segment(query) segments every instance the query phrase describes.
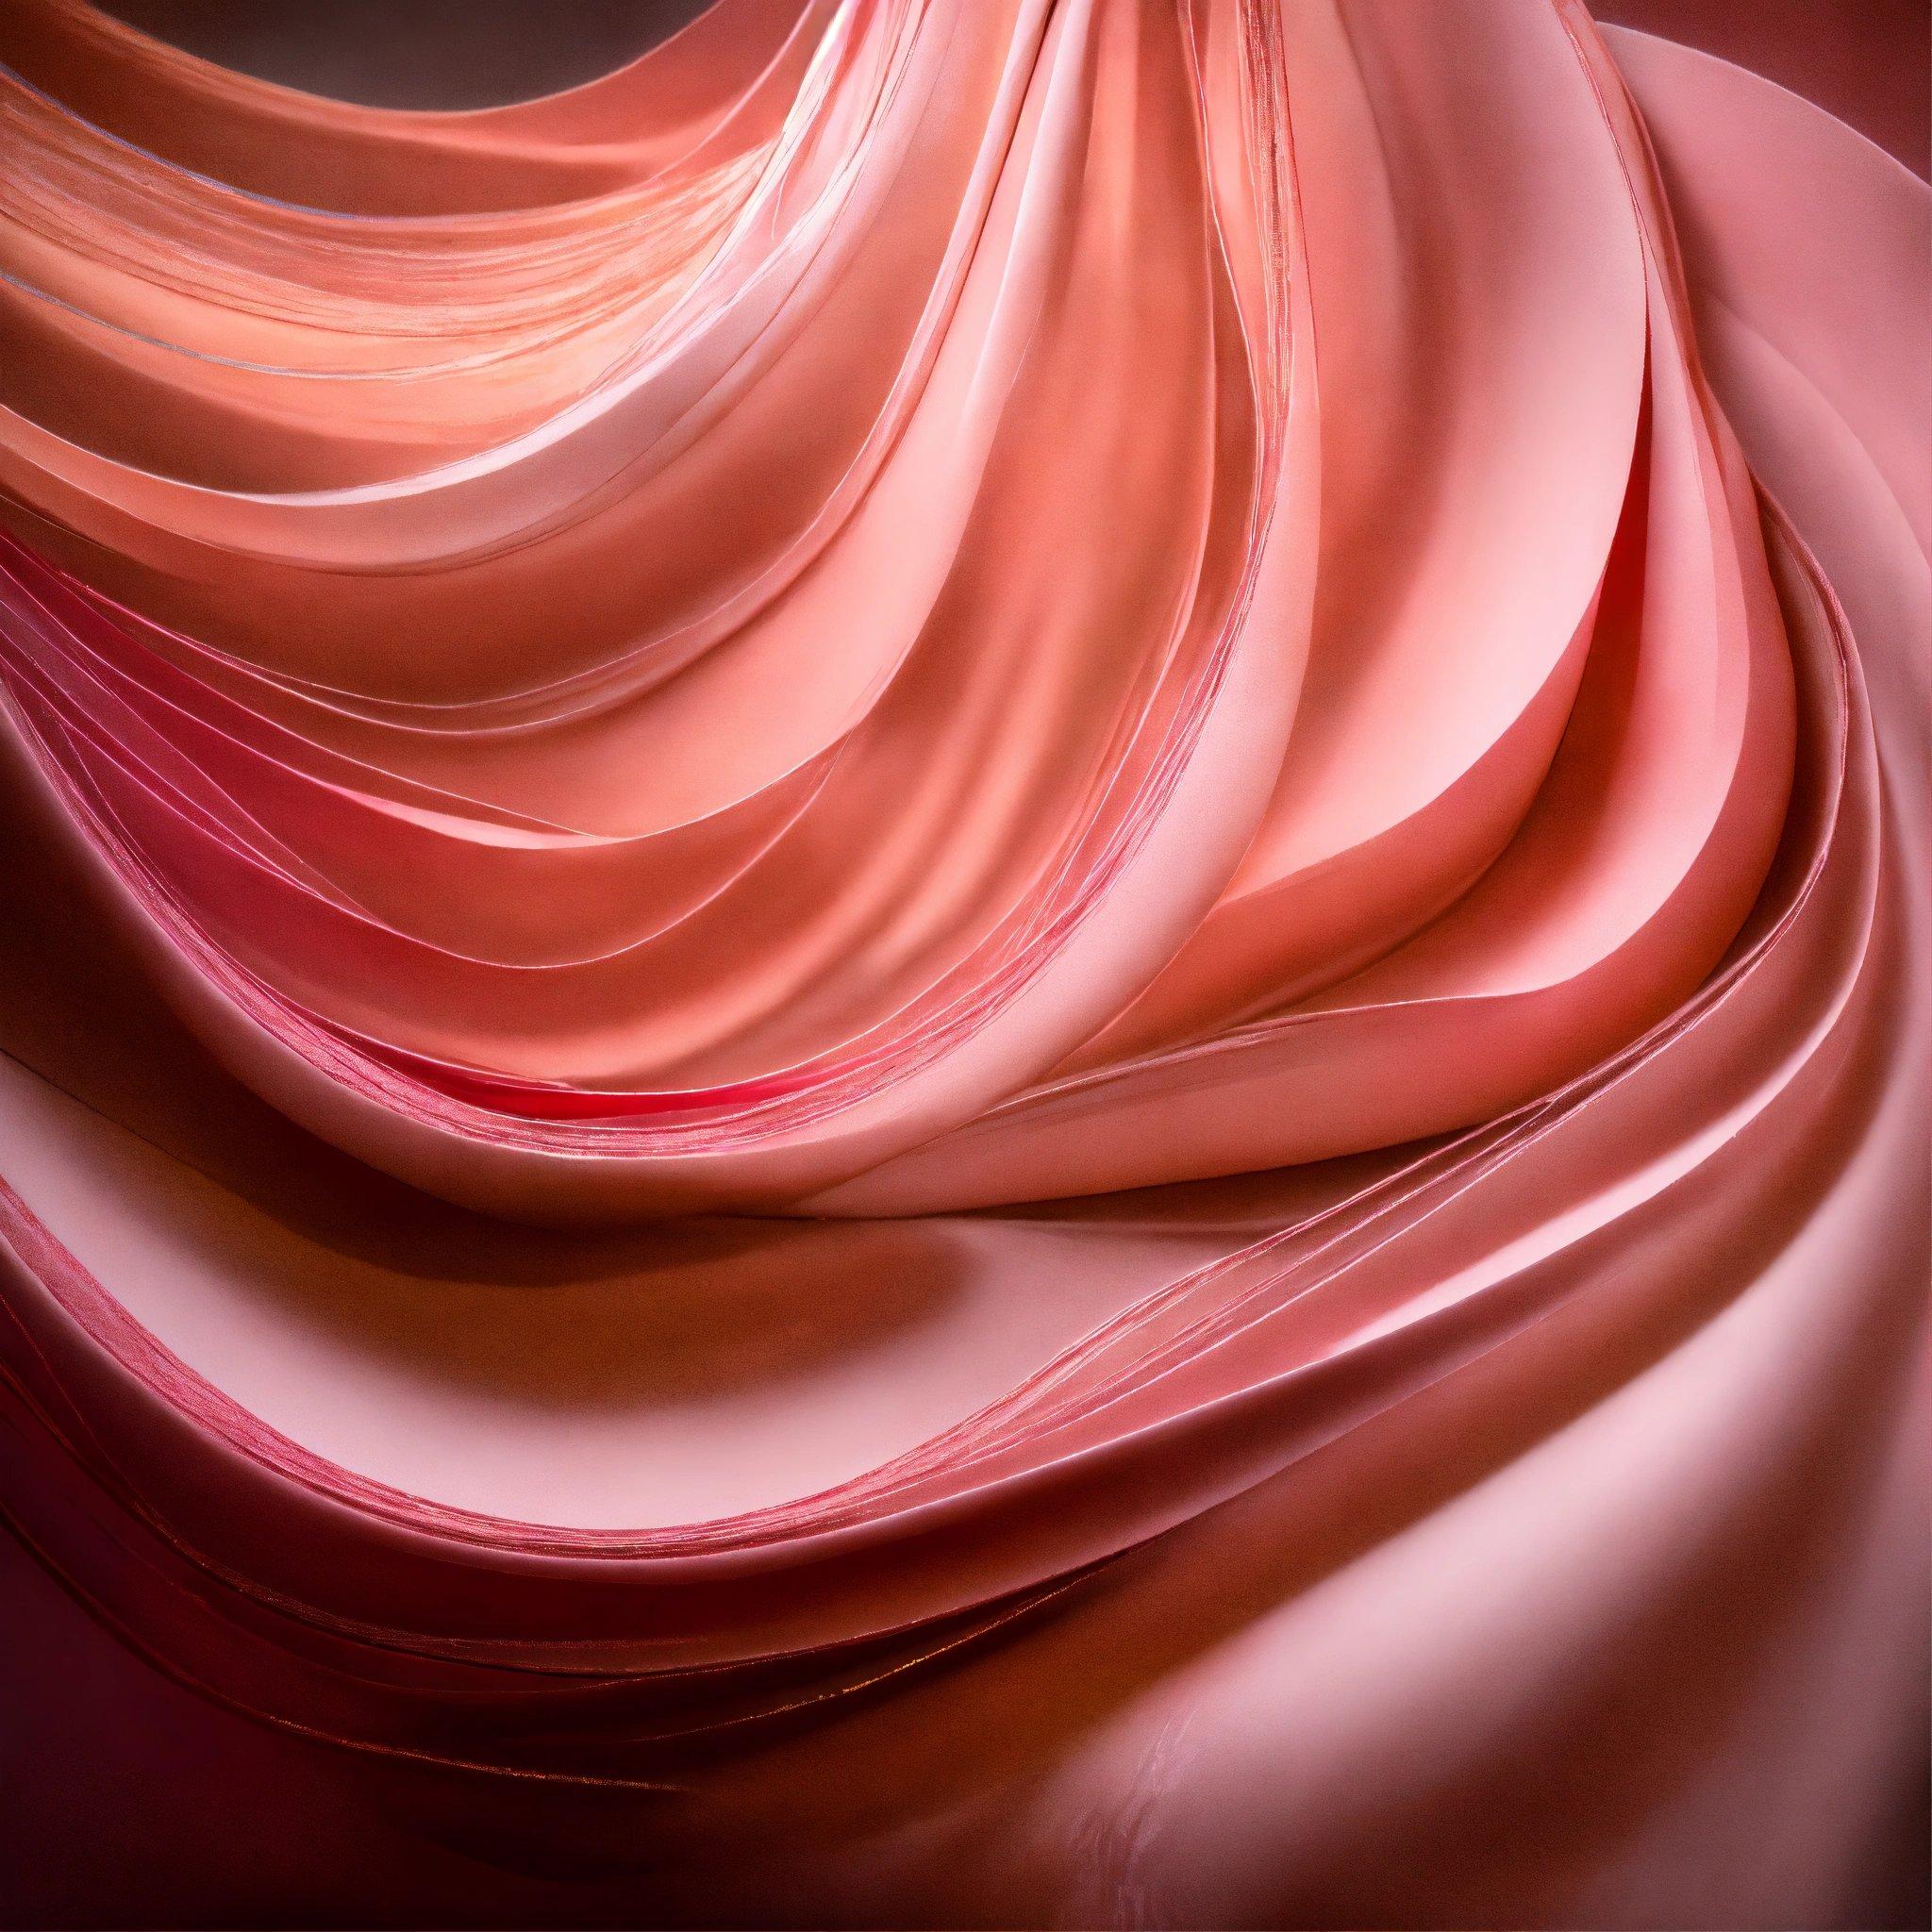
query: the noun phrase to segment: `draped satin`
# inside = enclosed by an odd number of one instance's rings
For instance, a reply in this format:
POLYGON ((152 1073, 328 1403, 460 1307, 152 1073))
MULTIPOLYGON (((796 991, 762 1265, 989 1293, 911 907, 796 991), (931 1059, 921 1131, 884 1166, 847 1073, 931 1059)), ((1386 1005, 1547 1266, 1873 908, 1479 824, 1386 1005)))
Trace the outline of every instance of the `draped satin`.
MULTIPOLYGON (((724 0, 630 66, 555 96, 459 115, 367 108, 289 92, 177 53, 75 0, 13 0, 0 42, 0 824, 11 882, 0 956, 0 1504, 38 1565, 140 1656, 153 1711, 179 1687, 288 1740, 252 1791, 247 1724, 211 1732, 205 1788, 257 1828, 326 1761, 375 1849, 355 1882, 316 1851, 258 1911, 508 1913, 518 1922, 1868 1925, 1907 1922, 1924 1719, 1926 637, 1932 632, 1928 191, 1840 124, 1743 71, 1541 0, 724 0)), ((65 1639, 23 1577, 18 1687, 65 1639)))

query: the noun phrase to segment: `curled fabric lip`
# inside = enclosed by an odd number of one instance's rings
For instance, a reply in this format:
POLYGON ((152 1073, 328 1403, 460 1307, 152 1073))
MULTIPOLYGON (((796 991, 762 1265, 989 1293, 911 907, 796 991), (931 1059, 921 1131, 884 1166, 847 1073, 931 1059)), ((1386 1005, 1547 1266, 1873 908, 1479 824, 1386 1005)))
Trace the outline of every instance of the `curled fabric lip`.
POLYGON ((403 1877, 445 1916, 506 1898, 520 1923, 1908 1924, 1924 1707, 1926 638, 1932 634, 1928 191, 1840 124, 1741 70, 1542 1, 729 0, 603 79, 506 108, 420 114, 321 100, 208 65, 73 0, 16 0, 0 25, 0 814, 16 913, 0 938, 0 1508, 39 1568, 145 1663, 141 1697, 290 1754, 252 1795, 211 1746, 207 1789, 245 1818, 323 1757, 385 1834, 358 1882, 293 1839, 277 1909, 360 1911, 403 1877))

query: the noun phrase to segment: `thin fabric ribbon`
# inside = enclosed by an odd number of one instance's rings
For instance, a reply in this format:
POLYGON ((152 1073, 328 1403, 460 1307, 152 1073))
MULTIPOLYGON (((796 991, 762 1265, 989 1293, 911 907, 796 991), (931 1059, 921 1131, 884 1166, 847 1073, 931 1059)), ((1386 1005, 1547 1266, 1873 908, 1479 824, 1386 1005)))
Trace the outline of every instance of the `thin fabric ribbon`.
POLYGON ((1847 1926, 1911 1924, 1924 1845, 1928 476, 1928 191, 1875 147, 1770 82, 1547 0, 725 0, 634 63, 568 92, 466 114, 350 107, 209 66, 74 0, 10 0, 0 15, 0 807, 10 908, 0 948, 0 1401, 13 1635, 5 1647, 25 1913, 84 1915, 93 1862, 144 1845, 166 1922, 1847 1926))

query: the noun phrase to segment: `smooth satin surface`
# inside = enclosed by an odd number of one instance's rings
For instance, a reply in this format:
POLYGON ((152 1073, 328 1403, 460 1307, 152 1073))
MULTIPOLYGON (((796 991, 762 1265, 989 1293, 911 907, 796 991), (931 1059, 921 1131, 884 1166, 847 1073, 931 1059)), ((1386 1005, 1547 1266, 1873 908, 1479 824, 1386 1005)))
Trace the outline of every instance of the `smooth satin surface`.
MULTIPOLYGON (((630 66, 558 95, 458 114, 351 107, 208 65, 73 0, 0 8, 0 1503, 21 1546, 7 1675, 17 1775, 94 1674, 129 1673, 108 1724, 255 1848, 167 1854, 166 1923, 1877 1926, 1922 1917, 1925 1715, 1927 641, 1932 634, 1932 195, 1850 128, 1742 69, 1540 0, 723 0, 630 66)), ((20 1923, 106 1923, 114 1899, 39 1845, 20 1923)), ((21 1828, 87 1846, 90 1801, 71 1775, 21 1828)))

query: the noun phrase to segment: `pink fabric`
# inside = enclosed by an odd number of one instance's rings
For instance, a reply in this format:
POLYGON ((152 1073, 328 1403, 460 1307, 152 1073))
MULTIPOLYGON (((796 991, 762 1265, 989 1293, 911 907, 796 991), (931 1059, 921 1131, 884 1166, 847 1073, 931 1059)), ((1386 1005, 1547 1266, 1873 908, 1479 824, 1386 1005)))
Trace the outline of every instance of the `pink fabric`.
MULTIPOLYGON (((14 1735, 44 1754, 76 1676, 128 1668, 57 1607, 50 1577, 142 1658, 106 1729, 201 1740, 185 1784, 264 1847, 173 1851, 175 1920, 1690 1926, 1906 1924, 1919 1902, 1924 1741, 1926 637, 1932 633, 1928 190, 1843 125, 1742 70, 1543 1, 726 0, 636 63, 567 93, 460 116, 373 109, 291 92, 178 54, 75 0, 18 0, 1 15, 0 820, 17 915, 0 935, 0 1497, 20 1541, 14 1735)), ((24 1916, 112 1918, 27 1807, 24 1916)))

